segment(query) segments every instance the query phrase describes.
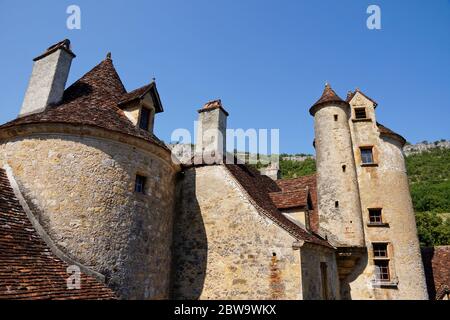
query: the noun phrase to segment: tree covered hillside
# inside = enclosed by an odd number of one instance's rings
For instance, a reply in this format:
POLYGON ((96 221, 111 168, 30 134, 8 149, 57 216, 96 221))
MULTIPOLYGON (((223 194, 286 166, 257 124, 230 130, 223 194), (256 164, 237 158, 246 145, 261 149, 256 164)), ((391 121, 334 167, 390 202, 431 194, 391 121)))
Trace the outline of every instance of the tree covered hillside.
MULTIPOLYGON (((450 149, 436 148, 432 150, 410 155, 406 157, 406 162, 410 185, 411 193, 416 214, 420 241, 422 246, 450 245, 450 149)), ((312 174, 316 171, 315 160, 311 158, 301 161, 286 159, 295 156, 281 155, 280 168, 283 179, 292 178, 312 174)))
POLYGON ((450 244, 450 149, 438 149, 411 155, 406 158, 407 169, 410 182, 411 193, 415 210, 420 241, 422 246, 446 245, 450 244))

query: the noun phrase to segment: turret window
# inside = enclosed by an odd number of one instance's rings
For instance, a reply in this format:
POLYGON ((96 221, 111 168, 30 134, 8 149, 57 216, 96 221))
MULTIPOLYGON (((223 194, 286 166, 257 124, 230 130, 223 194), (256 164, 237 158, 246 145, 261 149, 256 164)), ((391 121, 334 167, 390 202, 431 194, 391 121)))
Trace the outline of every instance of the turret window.
POLYGON ((151 110, 147 108, 142 107, 141 109, 139 123, 139 127, 144 130, 148 131, 149 130, 150 122, 151 110))
POLYGON ((375 280, 378 282, 388 282, 391 280, 389 262, 388 243, 373 243, 372 248, 373 246, 373 252, 375 272, 375 280))
POLYGON ((360 147, 361 153, 361 159, 363 164, 372 164, 374 163, 373 152, 373 148, 371 147, 362 147, 361 149, 360 147))
POLYGON ((355 119, 365 119, 367 118, 366 109, 364 108, 355 108, 355 119))
POLYGON ((375 224, 381 224, 383 223, 382 214, 382 209, 369 209, 369 219, 370 223, 375 224))
POLYGON ((143 176, 139 175, 136 175, 135 184, 135 192, 138 193, 145 194, 145 187, 147 178, 143 176))

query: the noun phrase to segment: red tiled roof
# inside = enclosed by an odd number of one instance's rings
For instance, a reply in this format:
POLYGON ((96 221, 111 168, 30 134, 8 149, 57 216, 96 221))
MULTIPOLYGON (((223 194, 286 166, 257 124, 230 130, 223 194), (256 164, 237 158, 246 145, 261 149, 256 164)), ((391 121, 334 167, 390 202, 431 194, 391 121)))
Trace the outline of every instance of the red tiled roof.
POLYGON ((70 276, 67 272, 67 264, 55 256, 36 232, 10 186, 9 181, 4 170, 0 168, 0 299, 102 299, 116 299, 114 293, 103 284, 91 277, 84 274, 81 275, 81 290, 68 290, 66 280, 70 276))
POLYGON ((297 189, 297 190, 282 192, 274 192, 269 194, 272 201, 278 209, 286 209, 307 207, 308 195, 309 194, 308 189, 297 189))
POLYGON ((300 189, 304 189, 308 187, 311 199, 312 205, 312 209, 310 212, 310 224, 311 230, 317 233, 319 230, 319 218, 317 200, 317 179, 315 173, 314 175, 299 177, 300 178, 277 180, 276 182, 283 192, 291 192, 300 189))
POLYGON ((47 123, 63 123, 79 125, 89 125, 103 128, 109 130, 123 133, 140 138, 159 145, 167 149, 164 143, 151 133, 136 126, 125 116, 123 112, 117 105, 127 93, 114 67, 111 59, 107 58, 65 90, 62 103, 56 106, 49 106, 45 111, 25 116, 14 120, 1 126, 0 129, 24 124, 47 123))
POLYGON ((378 105, 378 103, 376 101, 369 97, 365 94, 358 88, 353 92, 351 90, 347 95, 346 101, 349 102, 351 101, 356 94, 357 93, 359 92, 362 95, 367 99, 373 103, 376 108, 378 105))
POLYGON ((206 103, 202 108, 203 109, 198 110, 199 113, 216 109, 221 109, 227 116, 229 115, 227 111, 224 108, 220 99, 218 100, 213 100, 206 103))
POLYGON ((379 131, 381 135, 387 135, 395 138, 401 141, 402 145, 405 145, 406 143, 406 139, 397 133, 386 127, 377 122, 377 124, 379 131))
POLYGON ((269 193, 281 191, 277 184, 273 180, 266 176, 260 174, 259 171, 253 169, 243 164, 224 164, 228 170, 235 178, 246 192, 253 204, 257 207, 260 212, 269 218, 296 238, 303 241, 320 245, 332 248, 332 247, 328 242, 317 235, 306 231, 283 215, 277 208, 270 198, 269 193))
POLYGON ((328 103, 347 103, 338 96, 328 83, 327 83, 325 87, 321 97, 320 98, 310 109, 310 114, 314 116, 315 108, 315 107, 328 103))
POLYGON ((139 99, 142 99, 146 94, 150 92, 151 93, 154 100, 156 110, 156 114, 157 113, 163 112, 163 108, 161 102, 160 103, 160 98, 156 89, 156 84, 157 83, 153 82, 149 84, 137 89, 123 95, 118 105, 121 106, 123 105, 139 99))
POLYGON ((450 293, 450 246, 437 246, 439 247, 422 248, 422 258, 424 266, 427 285, 430 300, 442 299, 443 295, 450 293))

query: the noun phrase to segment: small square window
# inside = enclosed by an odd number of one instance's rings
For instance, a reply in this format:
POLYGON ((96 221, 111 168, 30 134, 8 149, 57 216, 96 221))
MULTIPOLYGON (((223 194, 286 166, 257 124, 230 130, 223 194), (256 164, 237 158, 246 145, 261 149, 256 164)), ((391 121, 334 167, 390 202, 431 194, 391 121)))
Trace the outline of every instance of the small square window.
POLYGON ((141 110, 139 124, 140 129, 149 130, 150 120, 151 111, 148 109, 143 107, 141 110))
POLYGON ((355 108, 355 118, 358 119, 366 119, 367 117, 366 113, 366 109, 364 108, 355 108))
POLYGON ((387 251, 388 244, 386 243, 374 243, 373 245, 373 249, 374 257, 377 258, 388 258, 388 249, 387 251))
POLYGON ((375 276, 377 281, 382 282, 389 282, 390 280, 389 260, 374 260, 375 270, 375 276))
POLYGON ((381 224, 383 223, 382 214, 382 209, 368 209, 369 211, 369 220, 371 224, 381 224))
POLYGON ((373 156, 373 151, 372 147, 365 147, 360 149, 361 151, 361 159, 363 164, 372 164, 374 163, 373 156))
POLYGON ((140 175, 136 175, 135 186, 135 192, 145 194, 145 191, 146 177, 140 175))
POLYGON ((334 116, 334 121, 338 121, 338 116, 336 113, 334 116))

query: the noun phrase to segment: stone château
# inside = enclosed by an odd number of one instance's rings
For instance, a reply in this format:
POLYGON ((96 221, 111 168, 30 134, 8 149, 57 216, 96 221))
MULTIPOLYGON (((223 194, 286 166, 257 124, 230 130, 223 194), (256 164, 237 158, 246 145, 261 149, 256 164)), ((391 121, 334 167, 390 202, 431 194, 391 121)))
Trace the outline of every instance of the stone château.
POLYGON ((197 162, 187 164, 174 161, 170 150, 153 132, 155 117, 164 111, 155 81, 128 93, 115 69, 110 55, 78 80, 65 88, 74 55, 66 39, 52 46, 34 60, 33 71, 19 116, 0 127, 0 201, 0 298, 19 299, 323 299, 428 299, 427 284, 419 244, 402 149, 405 139, 376 121, 377 103, 359 90, 350 92, 344 101, 327 84, 321 97, 309 110, 314 119, 317 175, 288 180, 278 179, 275 166, 272 179, 243 164, 223 162, 228 112, 219 100, 209 102, 198 111, 201 128, 198 132, 196 156, 208 152, 217 158, 213 163, 197 162), (80 289, 67 287, 68 266, 76 266, 81 272, 80 289))

